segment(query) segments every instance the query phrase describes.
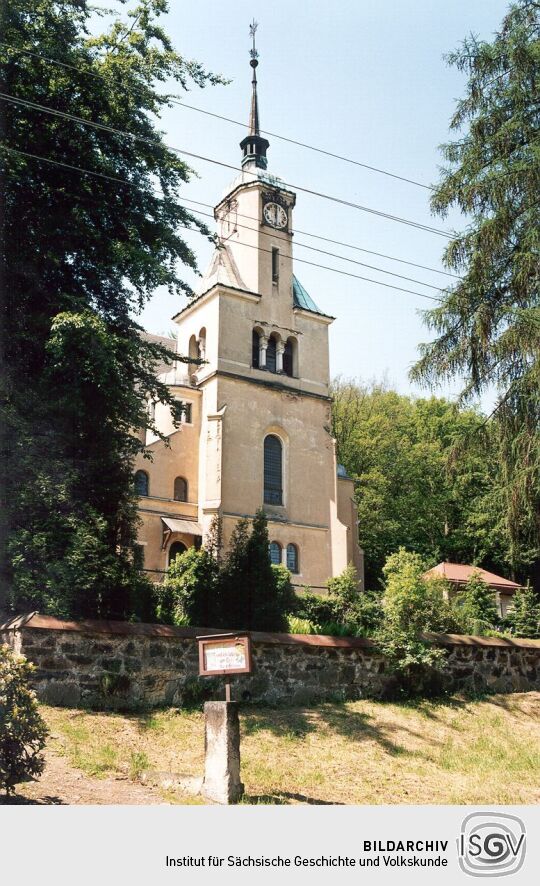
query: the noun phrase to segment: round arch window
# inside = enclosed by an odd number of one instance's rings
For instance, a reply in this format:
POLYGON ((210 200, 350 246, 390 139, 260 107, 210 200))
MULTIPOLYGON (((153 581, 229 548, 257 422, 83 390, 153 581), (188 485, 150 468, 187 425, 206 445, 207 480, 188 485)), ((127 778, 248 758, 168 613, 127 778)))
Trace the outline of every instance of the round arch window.
POLYGON ((172 543, 169 550, 169 554, 168 558, 169 566, 173 563, 177 556, 179 556, 184 553, 187 549, 186 545, 181 542, 176 541, 172 543))
POLYGON ((277 542, 274 541, 270 543, 269 548, 270 561, 272 565, 281 565, 281 558, 282 550, 281 545, 277 542))
POLYGON ((287 545, 286 554, 286 562, 288 570, 292 573, 296 575, 299 571, 298 554, 298 547, 294 544, 291 543, 287 545))
POLYGON ((135 491, 138 496, 149 496, 149 477, 147 473, 142 470, 135 471, 134 480, 135 491))

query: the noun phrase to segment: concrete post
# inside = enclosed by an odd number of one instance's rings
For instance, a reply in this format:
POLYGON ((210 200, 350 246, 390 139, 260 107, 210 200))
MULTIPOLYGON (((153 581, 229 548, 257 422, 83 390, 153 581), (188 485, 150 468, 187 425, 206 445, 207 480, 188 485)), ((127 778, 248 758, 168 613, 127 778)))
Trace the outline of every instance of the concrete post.
POLYGON ((205 774, 201 794, 207 799, 218 803, 227 804, 238 802, 244 792, 244 787, 240 780, 240 734, 237 702, 211 701, 204 704, 205 724, 205 774))

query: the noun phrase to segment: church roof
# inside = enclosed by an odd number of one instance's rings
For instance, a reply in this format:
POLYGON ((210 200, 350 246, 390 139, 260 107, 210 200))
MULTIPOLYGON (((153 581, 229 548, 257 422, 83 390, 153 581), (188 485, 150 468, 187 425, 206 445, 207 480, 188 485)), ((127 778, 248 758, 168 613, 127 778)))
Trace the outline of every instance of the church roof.
POLYGON ((216 285, 220 285, 240 289, 246 289, 231 251, 227 245, 221 245, 214 252, 207 268, 197 288, 196 295, 200 296, 216 285))
POLYGON ((319 314, 324 316, 323 312, 320 310, 310 296, 297 278, 297 277, 293 275, 293 306, 319 314))

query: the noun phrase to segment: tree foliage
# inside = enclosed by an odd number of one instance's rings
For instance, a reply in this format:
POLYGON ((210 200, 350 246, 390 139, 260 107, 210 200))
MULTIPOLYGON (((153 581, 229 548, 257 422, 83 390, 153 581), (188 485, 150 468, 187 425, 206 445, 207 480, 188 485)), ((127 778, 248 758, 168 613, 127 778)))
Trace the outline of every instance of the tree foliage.
POLYGON ((8 646, 0 646, 0 788, 8 794, 12 793, 16 784, 40 775, 44 767, 44 759, 42 753, 47 735, 47 729, 39 713, 35 693, 29 688, 29 681, 33 666, 22 657, 11 652, 8 646))
POLYGON ((517 590, 512 599, 512 608, 506 619, 506 622, 510 628, 514 636, 524 638, 534 639, 540 637, 540 601, 535 593, 530 586, 517 590))
POLYGON ((191 546, 181 555, 176 557, 170 565, 164 584, 163 592, 171 601, 167 610, 160 613, 162 617, 169 615, 172 623, 178 625, 187 624, 206 627, 219 626, 221 622, 220 589, 219 584, 219 567, 212 554, 203 548, 198 550, 191 546))
POLYGON ((490 634, 501 620, 497 611, 494 591, 486 584, 479 572, 475 571, 468 580, 462 591, 456 596, 455 601, 461 624, 464 632, 475 635, 490 634))
POLYGON ((495 447, 486 449, 477 432, 484 419, 475 409, 460 408, 443 398, 417 399, 402 395, 382 385, 370 385, 338 379, 333 384, 333 433, 337 441, 338 458, 355 482, 359 519, 359 540, 365 555, 366 587, 378 588, 386 558, 401 547, 416 551, 432 565, 442 560, 475 563, 504 572, 509 570, 509 542, 506 534, 502 496, 498 479, 495 447), (456 444, 466 435, 469 446, 455 458, 456 444))
POLYGON ((434 341, 422 347, 422 355, 413 372, 413 378, 431 384, 457 376, 463 378, 463 401, 495 387, 498 397, 492 420, 496 432, 511 561, 516 569, 540 560, 540 209, 540 103, 540 4, 531 0, 519 0, 513 3, 491 43, 470 36, 448 60, 468 77, 464 96, 458 103, 450 125, 457 139, 442 148, 447 164, 432 199, 433 210, 444 217, 452 207, 461 210, 468 222, 464 232, 451 238, 444 256, 445 264, 461 277, 447 293, 441 305, 426 313, 427 325, 437 334, 434 341))
MULTIPOLYGON (((209 549, 189 549, 173 561, 160 594, 159 614, 163 620, 170 620, 176 624, 188 624, 204 627, 216 627, 234 630, 280 631, 287 629, 286 615, 293 607, 294 593, 287 569, 272 566, 269 557, 269 542, 266 517, 261 509, 250 524, 247 518, 237 521, 226 555, 218 561, 214 542, 209 549)), ((215 525, 212 539, 219 538, 222 532, 215 525)))
POLYGON ((136 526, 132 465, 142 441, 135 429, 148 426, 147 398, 175 405, 167 388, 155 379, 156 362, 178 359, 162 346, 143 337, 135 318, 158 286, 166 286, 173 296, 190 292, 178 272, 182 265, 195 268, 195 257, 178 232, 183 227, 202 227, 178 201, 180 189, 192 173, 178 155, 167 148, 155 120, 170 101, 161 84, 174 81, 182 89, 220 80, 177 53, 156 19, 168 9, 165 0, 139 0, 124 20, 83 0, 21 0, 2 6, 0 65, 2 90, 15 101, 0 100, 2 221, 0 265, 2 293, 0 359, 1 454, 0 551, 8 555, 0 565, 3 586, 12 588, 11 605, 73 615, 127 616, 133 609, 127 588, 142 581, 132 566, 136 526), (90 32, 90 17, 113 15, 112 23, 95 36, 90 32), (100 129, 60 116, 67 113, 106 127, 100 129), (22 103, 29 101, 56 111, 55 115, 22 103))
POLYGON ((445 656, 444 650, 433 645, 421 637, 424 632, 435 631, 449 632, 456 629, 456 624, 450 606, 445 598, 445 582, 440 580, 427 580, 423 578, 425 564, 418 554, 405 551, 402 547, 388 558, 384 567, 385 587, 383 598, 383 620, 375 636, 376 642, 396 677, 396 689, 402 695, 429 694, 439 691, 442 686, 441 674, 444 668, 445 656))

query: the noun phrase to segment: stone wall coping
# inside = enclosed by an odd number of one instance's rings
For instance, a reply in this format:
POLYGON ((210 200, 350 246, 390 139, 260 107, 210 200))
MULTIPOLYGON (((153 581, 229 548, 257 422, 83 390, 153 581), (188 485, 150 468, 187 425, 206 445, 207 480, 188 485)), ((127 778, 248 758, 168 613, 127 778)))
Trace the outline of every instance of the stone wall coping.
MULTIPOLYGON (((67 621, 34 612, 13 618, 0 625, 0 631, 39 630, 74 632, 89 635, 138 636, 160 639, 193 639, 198 636, 219 633, 220 629, 213 628, 179 627, 167 625, 98 620, 67 621)), ((340 637, 324 635, 294 634, 263 632, 249 632, 255 642, 277 645, 297 645, 336 648, 374 648, 375 644, 371 639, 359 637, 340 637)), ((528 648, 540 651, 540 640, 515 638, 482 637, 463 635, 435 633, 425 633, 425 639, 443 646, 462 646, 511 648, 528 648)))

